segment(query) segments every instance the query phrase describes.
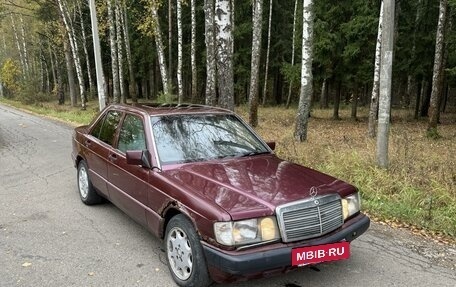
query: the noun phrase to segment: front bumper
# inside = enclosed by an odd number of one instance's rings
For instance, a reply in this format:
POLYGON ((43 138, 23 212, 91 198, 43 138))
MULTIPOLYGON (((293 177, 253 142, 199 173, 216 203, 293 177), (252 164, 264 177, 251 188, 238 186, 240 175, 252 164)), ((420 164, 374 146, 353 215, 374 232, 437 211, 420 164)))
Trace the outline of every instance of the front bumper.
POLYGON ((355 239, 366 231, 370 224, 370 218, 361 213, 348 221, 340 228, 322 237, 315 238, 287 244, 279 243, 250 249, 241 251, 224 251, 203 243, 203 247, 208 267, 214 280, 217 281, 234 281, 230 278, 237 277, 249 277, 249 275, 262 273, 271 270, 284 269, 291 266, 291 252, 292 248, 320 245, 337 242, 346 241, 350 242, 355 239))

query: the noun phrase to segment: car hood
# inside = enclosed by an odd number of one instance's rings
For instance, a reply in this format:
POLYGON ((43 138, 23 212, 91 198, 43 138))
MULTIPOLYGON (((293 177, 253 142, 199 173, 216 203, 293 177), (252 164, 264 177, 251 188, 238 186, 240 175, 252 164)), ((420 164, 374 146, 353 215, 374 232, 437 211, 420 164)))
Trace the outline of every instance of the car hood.
POLYGON ((175 183, 198 194, 202 197, 215 203, 229 213, 233 220, 263 216, 272 215, 276 207, 282 204, 304 199, 310 197, 310 188, 317 187, 318 195, 338 192, 342 197, 355 191, 354 187, 344 182, 322 173, 278 158, 273 154, 238 158, 233 158, 215 162, 185 164, 177 168, 166 171, 166 176, 175 183))

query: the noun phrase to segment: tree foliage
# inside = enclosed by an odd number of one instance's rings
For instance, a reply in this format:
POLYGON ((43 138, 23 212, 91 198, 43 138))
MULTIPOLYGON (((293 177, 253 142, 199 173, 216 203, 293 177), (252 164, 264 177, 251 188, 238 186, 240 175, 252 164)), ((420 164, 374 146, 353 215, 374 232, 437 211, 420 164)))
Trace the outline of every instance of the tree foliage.
POLYGON ((0 78, 4 88, 5 97, 10 98, 15 94, 20 93, 20 75, 21 77, 20 65, 16 62, 9 58, 10 59, 6 59, 1 69, 0 78))
MULTIPOLYGON (((351 0, 331 1, 326 0, 314 2, 313 75, 314 103, 323 81, 327 81, 329 103, 335 103, 336 88, 342 97, 342 104, 349 99, 350 94, 360 94, 361 104, 367 105, 372 84, 374 58, 380 0, 351 0)), ((21 62, 24 46, 27 50, 27 59, 30 63, 35 91, 48 92, 55 86, 53 73, 61 74, 63 86, 68 86, 64 52, 65 28, 60 18, 57 0, 17 0, 0 2, 0 65, 3 66, 7 59, 13 59, 21 73, 25 75, 21 62), (17 32, 15 37, 11 19, 15 22, 17 32), (26 32, 23 39, 21 33, 21 27, 26 32)), ((416 101, 423 102, 423 98, 414 100, 421 86, 429 86, 431 82, 439 1, 435 0, 397 0, 393 76, 393 105, 411 106, 416 101), (402 95, 410 84, 411 98, 404 103, 402 95)), ((156 34, 154 27, 159 23, 163 35, 171 28, 173 37, 171 51, 167 39, 163 39, 165 55, 177 60, 177 30, 176 21, 172 21, 173 27, 168 27, 168 13, 170 8, 176 20, 176 1, 155 0, 151 1, 116 0, 112 2, 125 3, 128 20, 128 27, 133 75, 124 75, 124 84, 140 98, 157 99, 163 89, 155 40, 156 34), (151 8, 157 9, 157 17, 153 17, 151 8)), ((296 52, 295 65, 291 66, 294 1, 273 0, 273 19, 271 35, 266 104, 285 104, 290 83, 294 85, 291 98, 293 104, 298 103, 301 54, 296 52)), ((195 1, 196 39, 196 73, 191 71, 191 17, 189 1, 183 1, 182 12, 182 69, 183 101, 205 102, 206 76, 205 10, 204 1, 195 1), (192 74, 197 76, 198 86, 192 97, 192 74)), ((236 104, 247 103, 250 89, 252 46, 252 1, 236 1, 233 13, 233 59, 234 99, 236 104)), ((95 72, 90 27, 90 19, 86 0, 81 2, 83 18, 78 17, 75 1, 60 0, 68 9, 69 20, 75 31, 75 40, 79 46, 78 53, 83 67, 89 62, 91 71, 95 72), (85 23, 89 58, 84 57, 80 20, 85 23)), ((450 86, 456 85, 456 34, 454 30, 456 0, 449 0, 449 23, 445 45, 445 64, 444 83, 450 86)), ((103 66, 112 102, 112 91, 111 58, 109 44, 109 25, 106 1, 96 1, 100 34, 103 66)), ((260 53, 259 86, 263 87, 268 30, 263 28, 260 53)), ((295 51, 299 51, 302 43, 302 4, 298 6, 295 51)), ((177 61, 172 61, 171 76, 172 82, 177 83, 177 61)), ((265 5, 263 13, 263 27, 269 14, 269 6, 265 5)), ((89 89, 89 77, 84 73, 84 88, 89 89)), ((447 99, 451 102, 455 99, 450 95, 447 99)), ((170 87, 170 92, 176 92, 175 87, 170 87)), ((19 77, 18 81, 25 81, 25 77, 19 77)))

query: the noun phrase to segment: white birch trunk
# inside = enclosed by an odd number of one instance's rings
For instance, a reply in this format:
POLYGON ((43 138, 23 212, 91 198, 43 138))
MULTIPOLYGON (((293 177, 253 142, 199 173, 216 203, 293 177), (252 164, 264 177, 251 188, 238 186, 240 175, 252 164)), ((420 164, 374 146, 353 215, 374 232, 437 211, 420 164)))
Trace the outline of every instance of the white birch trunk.
POLYGON ((70 25, 68 21, 69 21, 68 10, 64 8, 64 4, 62 0, 58 0, 59 8, 60 8, 61 16, 68 34, 70 46, 74 61, 79 87, 81 102, 81 106, 84 111, 86 108, 86 100, 84 82, 80 60, 78 53, 78 46, 74 30, 70 25))
POLYGON ((118 68, 119 83, 120 91, 120 102, 122 103, 126 103, 126 94, 124 80, 124 70, 123 61, 124 57, 122 32, 121 23, 121 17, 119 4, 117 0, 115 2, 115 6, 114 10, 115 14, 116 41, 117 46, 118 68))
MULTIPOLYGON (((292 53, 291 66, 294 67, 295 55, 295 46, 296 30, 297 10, 298 4, 298 0, 295 0, 294 10, 293 17, 293 25, 292 44, 292 53)), ((287 99, 286 106, 287 110, 289 108, 291 100, 291 95, 293 83, 293 80, 291 80, 289 86, 287 99)))
POLYGON ((24 57, 20 42, 19 37, 14 19, 12 15, 12 14, 10 15, 13 29, 14 36, 16 41, 16 46, 18 51, 22 69, 22 74, 24 78, 27 73, 27 71, 24 57))
POLYGON ((80 1, 78 0, 76 4, 77 4, 78 12, 80 19, 80 23, 82 35, 82 41, 84 53, 86 61, 87 75, 89 82, 89 92, 91 97, 95 96, 94 95, 94 82, 92 77, 90 61, 87 45, 87 41, 86 36, 85 27, 82 10, 80 1))
POLYGON ((377 165, 382 168, 387 168, 389 164, 388 157, 389 132, 390 116, 391 94, 393 54, 394 31, 395 1, 393 0, 384 0, 383 12, 382 29, 381 52, 380 88, 379 99, 378 129, 377 142, 377 165))
POLYGON ((249 95, 249 123, 254 127, 258 125, 258 88, 259 68, 261 52, 262 21, 262 10, 263 6, 262 1, 264 0, 254 0, 253 4, 253 20, 252 43, 251 66, 251 73, 249 95))
POLYGON ((312 50, 313 46, 313 0, 304 0, 303 5, 303 18, 302 51, 301 83, 301 88, 295 130, 295 138, 299 141, 305 141, 307 138, 307 130, 311 101, 313 90, 312 82, 313 82, 312 68, 313 52, 312 50))
POLYGON ((378 29, 376 47, 375 55, 374 74, 373 86, 372 90, 370 106, 369 114, 368 129, 368 136, 373 139, 376 135, 376 129, 375 129, 377 122, 376 123, 377 118, 378 106, 379 91, 380 77, 381 52, 382 42, 382 29, 383 13, 384 13, 383 9, 384 5, 382 0, 381 5, 379 18, 378 29))
POLYGON ((206 80, 205 101, 206 105, 215 106, 216 104, 216 59, 215 36, 215 29, 214 0, 205 0, 204 6, 205 16, 205 31, 206 57, 206 80))
POLYGON ((98 24, 96 11, 95 4, 95 0, 89 0, 89 5, 91 17, 92 30, 93 44, 95 64, 97 81, 97 90, 98 94, 99 106, 100 111, 104 109, 106 105, 106 84, 103 69, 101 57, 100 43, 98 33, 98 24))
POLYGON ((123 1, 122 6, 123 4, 123 11, 122 24, 125 42, 126 54, 129 72, 129 93, 132 99, 132 102, 135 103, 137 102, 136 87, 136 83, 131 56, 130 38, 129 35, 128 15, 127 12, 126 5, 123 1))
POLYGON ((166 62, 164 54, 164 49, 159 22, 158 13, 157 14, 157 9, 154 4, 152 4, 151 11, 153 20, 154 20, 153 28, 154 32, 154 36, 158 55, 159 67, 162 79, 163 89, 165 94, 169 94, 170 92, 168 82, 168 74, 166 66, 166 62))
MULTIPOLYGON (((169 89, 169 94, 171 94, 173 87, 173 54, 172 41, 173 37, 172 28, 173 27, 172 22, 172 18, 173 14, 172 12, 173 4, 173 0, 168 0, 168 76, 169 76, 168 80, 170 91, 169 89)), ((158 19, 157 17, 157 21, 158 23, 158 19)))
POLYGON ((429 116, 428 131, 433 132, 437 132, 437 126, 439 117, 442 92, 443 62, 445 34, 445 25, 447 14, 448 0, 440 0, 439 15, 436 36, 434 65, 433 69, 432 88, 430 104, 428 111, 429 116))
POLYGON ((233 57, 231 12, 230 0, 216 0, 215 14, 217 53, 217 72, 218 78, 219 100, 219 105, 223 108, 234 110, 234 94, 233 71, 233 57))
POLYGON ((178 44, 178 51, 177 68, 177 72, 178 94, 178 102, 180 105, 183 101, 183 94, 182 73, 182 13, 181 0, 177 0, 177 22, 178 44))
POLYGON ((28 74, 30 73, 30 69, 28 57, 28 53, 27 49, 25 32, 23 19, 21 15, 20 17, 21 27, 22 44, 24 59, 24 61, 26 69, 26 73, 28 74))
MULTIPOLYGON (((230 0, 231 6, 231 12, 232 10, 231 17, 231 30, 234 31, 235 27, 235 0, 230 0)), ((231 42, 232 48, 232 53, 234 54, 234 36, 231 42)))
POLYGON ((263 96, 262 105, 264 106, 266 102, 267 90, 268 79, 269 65, 270 46, 271 38, 271 34, 272 14, 272 0, 270 0, 269 3, 269 11, 268 30, 267 49, 266 54, 265 73, 264 79, 263 96))
POLYGON ((191 99, 192 103, 196 98, 197 94, 197 75, 196 54, 196 17, 195 4, 195 0, 191 0, 191 62, 192 80, 191 99))
POLYGON ((118 56, 116 38, 116 30, 115 26, 114 13, 112 5, 114 0, 107 0, 108 17, 109 35, 111 62, 112 79, 113 101, 115 103, 120 103, 120 92, 119 75, 118 56))

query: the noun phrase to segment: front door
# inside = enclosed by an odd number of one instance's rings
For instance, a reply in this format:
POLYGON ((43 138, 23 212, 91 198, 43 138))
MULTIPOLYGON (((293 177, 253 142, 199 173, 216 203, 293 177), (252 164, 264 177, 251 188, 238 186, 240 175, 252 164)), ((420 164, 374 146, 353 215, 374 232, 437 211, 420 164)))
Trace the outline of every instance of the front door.
POLYGON ((141 166, 127 164, 125 154, 127 150, 146 150, 146 143, 144 129, 144 125, 141 117, 131 114, 126 114, 119 131, 117 149, 112 149, 109 154, 108 175, 108 187, 111 201, 115 203, 120 208, 135 220, 141 224, 146 225, 146 220, 145 211, 147 206, 148 178, 150 170, 141 166))

